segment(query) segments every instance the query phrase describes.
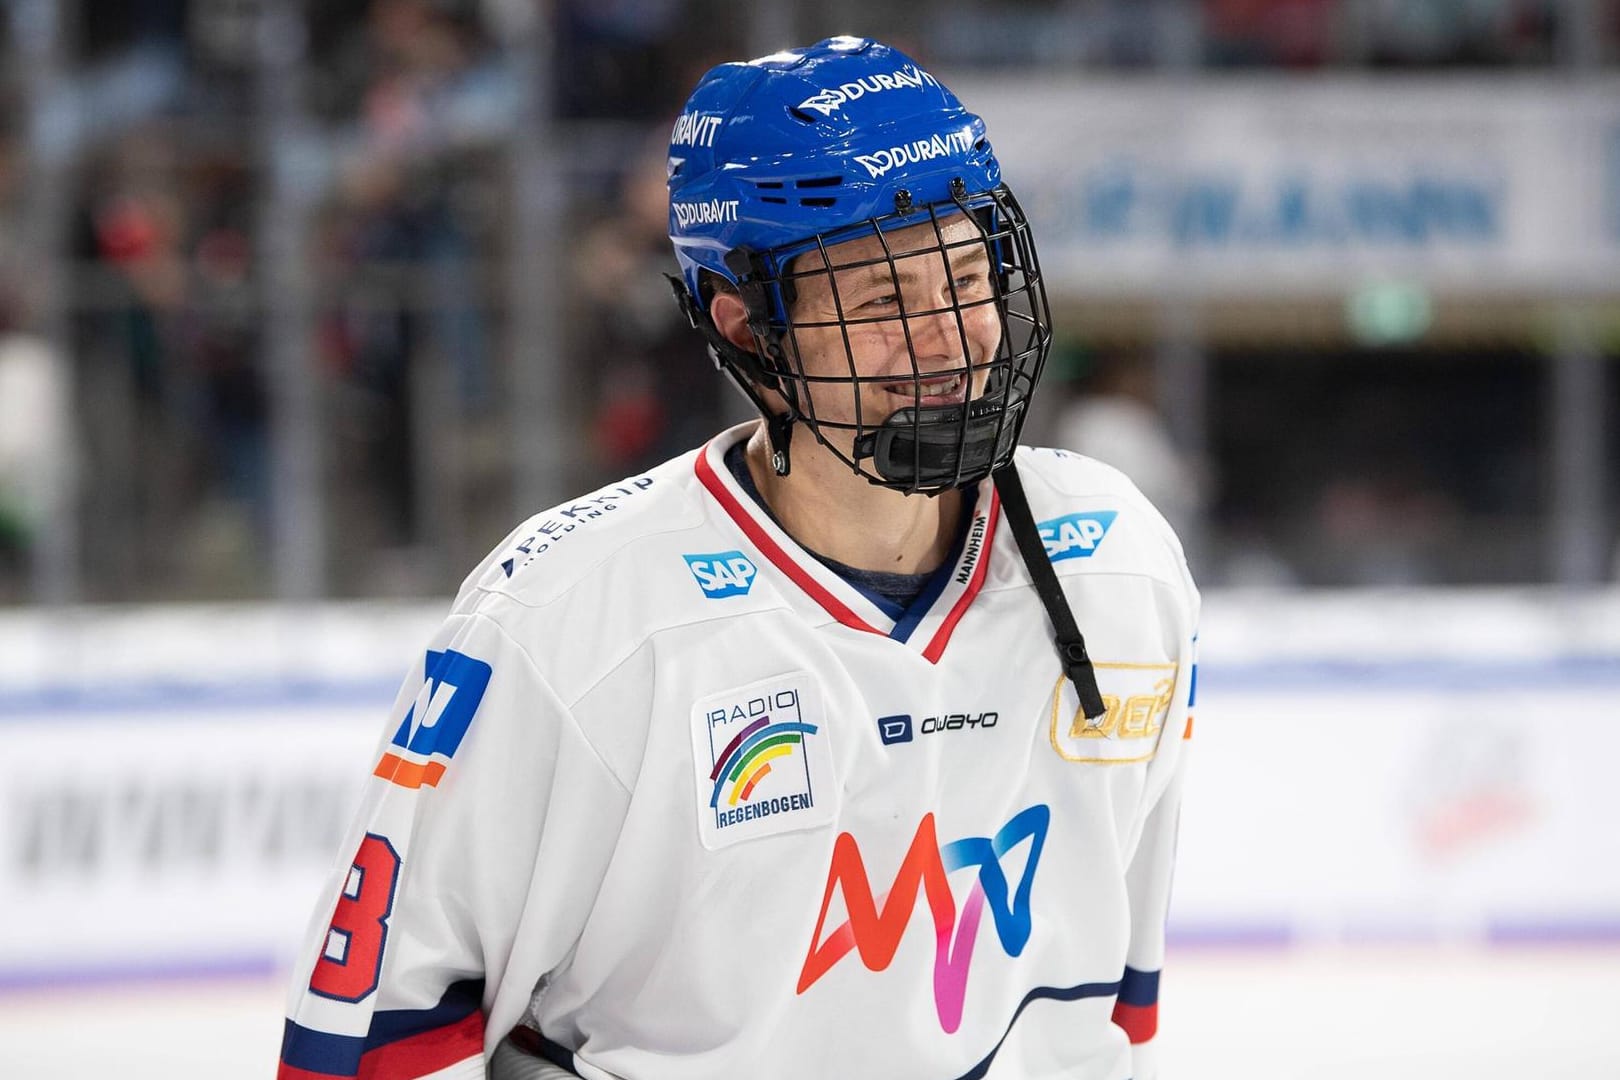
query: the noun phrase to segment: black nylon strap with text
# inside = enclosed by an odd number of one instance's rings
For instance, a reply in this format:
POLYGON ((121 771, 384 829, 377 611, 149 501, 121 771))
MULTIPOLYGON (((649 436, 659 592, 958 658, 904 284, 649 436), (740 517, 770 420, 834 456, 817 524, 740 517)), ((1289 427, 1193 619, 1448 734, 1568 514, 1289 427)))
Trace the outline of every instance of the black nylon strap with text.
POLYGON ((1014 463, 1010 461, 994 472, 993 479, 1021 555, 1055 631, 1055 640, 1064 672, 1075 687, 1082 710, 1088 720, 1103 716, 1106 710, 1096 680, 1094 669, 1084 641, 1041 540, 1014 463))

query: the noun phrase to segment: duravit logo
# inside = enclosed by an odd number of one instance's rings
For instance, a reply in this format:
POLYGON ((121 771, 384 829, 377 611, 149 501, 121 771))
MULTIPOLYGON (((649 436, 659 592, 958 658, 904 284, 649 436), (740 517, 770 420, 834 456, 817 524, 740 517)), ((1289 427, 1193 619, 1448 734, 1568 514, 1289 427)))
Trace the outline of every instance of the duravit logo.
POLYGON ((971 128, 965 128, 950 132, 878 150, 873 153, 855 155, 855 160, 864 167, 872 178, 880 178, 892 169, 910 164, 915 165, 939 158, 967 153, 971 145, 971 128))
POLYGON ((682 555, 689 569, 706 596, 713 599, 747 594, 757 573, 755 565, 740 551, 732 550, 727 552, 682 555))
POLYGON ((712 147, 715 135, 723 117, 717 113, 686 112, 679 116, 674 126, 670 140, 672 144, 691 147, 712 147))
POLYGON ((1047 555, 1053 563, 1067 559, 1091 557, 1102 542, 1117 515, 1116 511, 1107 510, 1076 513, 1038 523, 1038 531, 1047 555))
POLYGON ((705 201, 691 202, 672 202, 671 207, 680 228, 686 228, 696 225, 707 225, 737 223, 740 201, 713 198, 705 201))
POLYGON ((824 118, 842 110, 847 103, 867 96, 900 89, 923 89, 940 85, 933 76, 913 65, 907 65, 890 72, 873 74, 835 87, 826 88, 801 102, 798 107, 799 111, 814 110, 824 118))

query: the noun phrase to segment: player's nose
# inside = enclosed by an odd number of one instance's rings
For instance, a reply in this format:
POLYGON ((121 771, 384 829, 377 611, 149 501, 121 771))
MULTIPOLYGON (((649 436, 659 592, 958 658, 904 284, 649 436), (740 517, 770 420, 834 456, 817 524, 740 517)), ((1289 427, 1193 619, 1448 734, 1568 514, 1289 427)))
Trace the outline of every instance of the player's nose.
POLYGON ((931 367, 957 367, 974 362, 984 348, 976 339, 977 320, 974 312, 957 309, 948 293, 942 300, 935 298, 928 301, 928 307, 906 319, 913 350, 920 362, 928 362, 931 367))

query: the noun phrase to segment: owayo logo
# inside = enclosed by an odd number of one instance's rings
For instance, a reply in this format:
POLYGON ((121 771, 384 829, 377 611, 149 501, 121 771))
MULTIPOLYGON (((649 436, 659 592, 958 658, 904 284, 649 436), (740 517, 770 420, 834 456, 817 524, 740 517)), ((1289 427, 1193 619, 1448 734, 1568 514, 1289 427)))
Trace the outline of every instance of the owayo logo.
POLYGON ((1047 555, 1052 562, 1081 557, 1090 557, 1101 543, 1117 515, 1115 510, 1076 513, 1038 523, 1038 532, 1047 555))
POLYGON ((910 742, 913 738, 912 717, 908 714, 897 714, 889 716, 879 717, 877 721, 881 740, 884 745, 891 745, 901 742, 910 742))
POLYGON ((971 837, 939 845, 932 813, 924 815, 890 888, 877 895, 883 897, 880 909, 857 841, 846 831, 837 838, 818 919, 796 989, 801 995, 853 949, 869 971, 883 971, 891 964, 912 916, 920 889, 925 895, 934 925, 935 949, 933 983, 937 1014, 943 1030, 952 1034, 960 1027, 969 970, 984 908, 988 904, 1001 946, 1010 958, 1021 954, 1031 935, 1030 892, 1050 822, 1050 807, 1038 803, 1016 814, 991 838, 971 837), (1022 875, 1011 894, 1000 860, 1028 838, 1030 843, 1022 875), (976 867, 973 883, 959 911, 948 879, 952 871, 976 867), (841 889, 848 919, 824 936, 828 912, 837 889, 841 889))
POLYGON ((693 576, 708 598, 717 598, 747 594, 757 573, 755 565, 738 550, 716 553, 682 555, 693 576))

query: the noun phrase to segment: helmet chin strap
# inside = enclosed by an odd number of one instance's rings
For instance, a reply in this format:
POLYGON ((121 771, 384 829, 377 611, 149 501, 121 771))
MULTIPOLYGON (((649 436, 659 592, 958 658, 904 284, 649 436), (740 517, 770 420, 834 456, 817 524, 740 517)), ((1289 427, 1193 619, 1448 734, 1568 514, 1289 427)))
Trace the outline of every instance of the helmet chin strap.
POLYGON ((797 418, 797 409, 779 414, 763 413, 772 450, 772 465, 775 472, 779 477, 788 476, 791 469, 790 446, 794 424, 797 418))
POLYGON ((994 472, 994 483, 999 494, 1004 515, 1054 633, 1054 642, 1062 670, 1076 690, 1080 710, 1087 720, 1094 721, 1106 715, 1107 708, 1099 689, 1092 659, 1040 537, 1015 464, 1010 461, 994 472))
POLYGON ((755 382, 744 374, 737 365, 725 362, 711 342, 711 352, 717 365, 729 375, 734 384, 756 409, 764 420, 771 449, 771 461, 774 472, 780 477, 789 476, 791 469, 790 448, 794 426, 802 417, 789 388, 782 386, 782 395, 787 404, 787 411, 775 412, 766 400, 755 382))

